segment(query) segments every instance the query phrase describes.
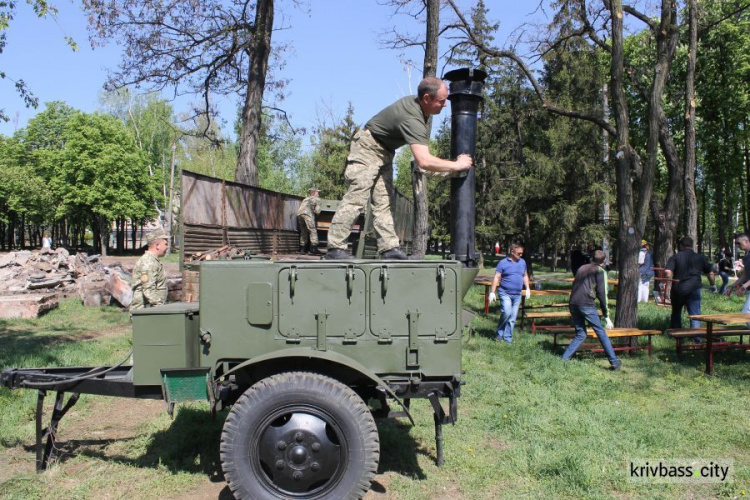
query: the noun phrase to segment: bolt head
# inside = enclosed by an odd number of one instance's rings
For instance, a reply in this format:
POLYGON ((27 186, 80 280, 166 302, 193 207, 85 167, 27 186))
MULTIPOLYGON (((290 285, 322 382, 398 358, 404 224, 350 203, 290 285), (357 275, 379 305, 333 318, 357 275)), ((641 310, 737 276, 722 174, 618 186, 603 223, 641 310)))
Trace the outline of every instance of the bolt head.
POLYGON ((277 449, 281 451, 285 450, 287 446, 287 444, 283 441, 279 441, 277 444, 277 449))
POLYGON ((283 460, 278 460, 275 465, 278 470, 282 470, 285 468, 285 464, 283 460))
POLYGON ((303 475, 302 474, 300 471, 296 471, 293 475, 293 479, 297 481, 299 481, 301 480, 303 475))
POLYGON ((321 448, 321 444, 316 442, 311 445, 311 448, 313 452, 319 452, 321 448))

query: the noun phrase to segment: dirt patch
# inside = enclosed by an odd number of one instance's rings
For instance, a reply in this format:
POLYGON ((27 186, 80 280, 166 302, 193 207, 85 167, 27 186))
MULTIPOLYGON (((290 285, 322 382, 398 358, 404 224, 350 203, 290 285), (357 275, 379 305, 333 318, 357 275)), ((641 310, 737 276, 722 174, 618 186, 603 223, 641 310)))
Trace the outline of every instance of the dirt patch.
POLYGON ((35 473, 36 461, 35 463, 36 456, 32 449, 27 450, 20 446, 12 448, 6 448, 0 456, 0 484, 14 477, 33 475, 35 473))
POLYGON ((75 407, 65 417, 61 425, 61 438, 68 440, 92 440, 113 441, 123 439, 132 438, 138 435, 138 428, 166 411, 166 404, 160 400, 136 399, 92 396, 84 415, 74 412, 75 407))
POLYGON ((376 475, 372 482, 371 489, 367 492, 363 498, 365 500, 396 500, 395 496, 389 492, 389 487, 395 473, 391 472, 387 472, 385 473, 376 475))
POLYGON ((167 498, 167 500, 204 500, 215 499, 224 500, 235 499, 228 485, 224 481, 218 482, 211 482, 207 477, 205 481, 199 488, 189 491, 180 493, 179 495, 167 498))
POLYGON ((497 451, 501 451, 509 449, 511 445, 492 439, 490 439, 487 444, 492 449, 497 451))

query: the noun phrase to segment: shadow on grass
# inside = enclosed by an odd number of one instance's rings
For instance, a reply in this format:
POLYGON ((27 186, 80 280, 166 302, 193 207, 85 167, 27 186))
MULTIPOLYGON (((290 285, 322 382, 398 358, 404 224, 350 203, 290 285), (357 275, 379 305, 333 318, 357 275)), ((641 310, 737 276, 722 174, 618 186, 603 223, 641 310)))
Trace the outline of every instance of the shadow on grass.
POLYGON ((416 460, 418 455, 428 456, 434 463, 437 457, 425 448, 423 444, 417 442, 410 434, 411 425, 396 420, 384 419, 378 419, 377 424, 380 440, 380 452, 379 473, 392 472, 411 478, 420 480, 427 478, 416 460))
POLYGON ((166 467, 171 473, 184 472, 195 474, 206 474, 213 481, 224 481, 220 463, 219 448, 221 432, 226 413, 222 412, 213 420, 209 411, 191 408, 178 408, 174 420, 168 428, 151 434, 149 442, 144 453, 134 458, 129 456, 108 453, 106 448, 115 443, 124 443, 138 439, 134 437, 94 440, 77 440, 73 439, 56 443, 59 452, 56 461, 64 462, 76 455, 81 455, 105 461, 112 461, 142 468, 166 467))
MULTIPOLYGON (((167 429, 158 431, 150 435, 150 439, 144 453, 137 457, 108 453, 107 449, 112 445, 136 441, 138 437, 128 437, 117 439, 85 440, 70 440, 56 443, 57 450, 55 462, 63 463, 78 456, 88 457, 107 462, 114 462, 138 468, 165 468, 173 473, 185 473, 206 475, 212 483, 225 482, 220 459, 220 445, 221 431, 227 412, 222 412, 212 419, 210 411, 186 407, 177 409, 175 419, 167 429)), ((219 498, 224 499, 234 498, 228 486, 221 491, 219 498)), ((34 447, 27 447, 28 451, 34 452, 34 447)))
POLYGON ((9 331, 4 325, 0 324, 0 339, 3 347, 0 351, 0 367, 16 367, 20 368, 22 363, 28 364, 30 359, 35 359, 36 366, 60 366, 59 352, 55 352, 55 348, 68 343, 72 344, 89 338, 84 335, 88 330, 84 328, 78 328, 71 326, 54 326, 47 329, 55 334, 51 335, 41 335, 37 329, 23 329, 15 328, 9 331))
MULTIPOLYGON (((168 428, 151 434, 146 450, 138 457, 108 453, 107 449, 114 444, 126 443, 139 438, 67 440, 56 443, 56 462, 63 463, 79 455, 104 461, 111 461, 139 468, 165 468, 172 473, 204 474, 213 483, 225 481, 221 465, 220 452, 221 432, 228 410, 220 413, 215 418, 211 417, 210 411, 186 407, 178 409, 174 420, 168 428)), ((391 471, 410 478, 422 479, 426 477, 417 460, 417 454, 428 456, 434 461, 437 457, 409 435, 410 426, 394 420, 377 420, 381 451, 379 473, 391 471)), ((228 486, 218 498, 233 498, 228 486)), ((31 453, 35 452, 34 446, 27 446, 26 450, 31 453)), ((378 484, 374 483, 373 488, 378 489, 378 484)))

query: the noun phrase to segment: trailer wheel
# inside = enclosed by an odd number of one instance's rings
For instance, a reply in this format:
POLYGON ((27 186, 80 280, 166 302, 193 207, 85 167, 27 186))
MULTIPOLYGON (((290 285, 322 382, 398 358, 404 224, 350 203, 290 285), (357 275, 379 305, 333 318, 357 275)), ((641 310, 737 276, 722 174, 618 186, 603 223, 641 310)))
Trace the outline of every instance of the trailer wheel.
POLYGON ((290 372, 272 376, 260 381, 251 387, 240 397, 227 417, 221 436, 221 461, 226 479, 236 498, 269 499, 292 498, 308 499, 333 498, 339 499, 360 498, 369 490, 371 481, 377 470, 379 455, 379 437, 373 417, 365 403, 352 389, 329 377, 308 372, 290 372))

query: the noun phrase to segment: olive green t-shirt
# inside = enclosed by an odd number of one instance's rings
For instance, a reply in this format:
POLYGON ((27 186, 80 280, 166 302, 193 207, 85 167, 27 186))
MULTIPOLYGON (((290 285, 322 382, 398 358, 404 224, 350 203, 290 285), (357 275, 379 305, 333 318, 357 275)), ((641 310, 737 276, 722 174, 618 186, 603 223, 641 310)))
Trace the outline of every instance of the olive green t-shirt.
POLYGON ((416 96, 408 96, 398 100, 375 115, 365 126, 377 140, 390 150, 394 151, 405 144, 421 144, 429 146, 429 132, 427 124, 429 117, 425 117, 416 96))

